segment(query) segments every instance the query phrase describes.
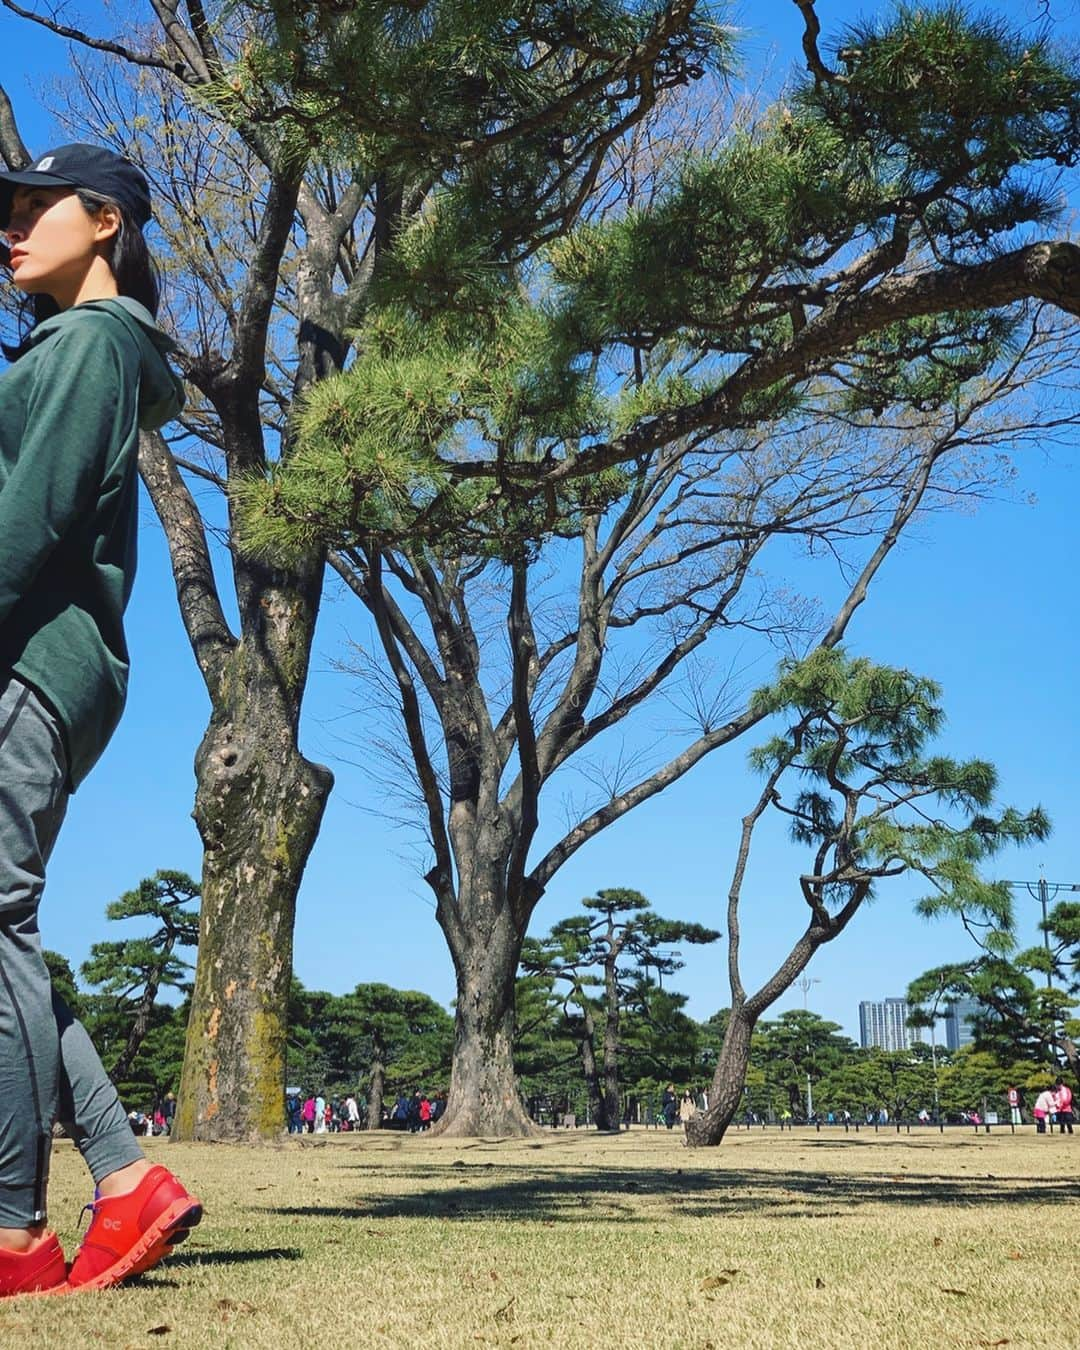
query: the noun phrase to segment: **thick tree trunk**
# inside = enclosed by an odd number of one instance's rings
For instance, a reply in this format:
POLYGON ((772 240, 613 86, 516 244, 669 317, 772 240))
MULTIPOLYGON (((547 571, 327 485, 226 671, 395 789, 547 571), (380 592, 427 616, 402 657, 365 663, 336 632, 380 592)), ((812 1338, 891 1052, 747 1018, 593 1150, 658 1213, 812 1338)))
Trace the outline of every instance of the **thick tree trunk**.
POLYGON ((365 1126, 366 1130, 375 1130, 381 1128, 382 1122, 382 1107, 384 1094, 385 1070, 381 1057, 377 1057, 372 1063, 367 1114, 365 1126))
POLYGON ((522 938, 516 931, 506 905, 502 905, 490 925, 458 928, 451 942, 457 977, 455 1040, 446 1114, 432 1132, 453 1137, 484 1135, 519 1137, 543 1133, 528 1117, 519 1093, 512 1055, 515 983, 522 938))
POLYGON ((241 651, 230 684, 231 718, 215 712, 196 759, 197 783, 195 817, 204 845, 199 953, 174 1135, 177 1140, 256 1140, 276 1136, 284 1127, 283 1093, 286 1056, 286 1013, 291 971, 296 896, 310 850, 315 841, 332 781, 330 771, 305 759, 296 748, 294 722, 282 715, 280 688, 265 688, 257 670, 243 670, 241 651))
POLYGON ((756 1019, 743 1008, 735 1008, 731 1012, 709 1094, 710 1105, 707 1111, 694 1115, 687 1124, 687 1144, 692 1147, 718 1145, 740 1106, 750 1055, 751 1038, 756 1019))

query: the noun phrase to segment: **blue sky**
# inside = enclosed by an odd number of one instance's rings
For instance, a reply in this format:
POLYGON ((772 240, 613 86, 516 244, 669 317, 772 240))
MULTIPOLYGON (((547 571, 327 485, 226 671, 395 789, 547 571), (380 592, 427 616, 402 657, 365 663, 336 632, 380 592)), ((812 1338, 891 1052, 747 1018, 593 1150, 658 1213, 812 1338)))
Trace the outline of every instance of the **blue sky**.
MULTIPOLYGON (((1003 801, 1046 807, 1056 827, 1047 844, 1003 859, 998 875, 1080 882, 1076 773, 1080 744, 1073 700, 1079 654, 1075 573, 1078 460, 1075 446, 1023 450, 1015 489, 973 513, 933 516, 893 555, 849 632, 848 649, 931 675, 943 683, 949 722, 942 749, 992 759, 1000 771, 1003 801)), ((190 815, 194 786, 192 762, 209 708, 180 626, 162 534, 144 500, 140 575, 128 619, 133 668, 129 711, 103 762, 73 800, 54 858, 41 922, 45 942, 79 963, 95 940, 113 936, 103 916, 104 904, 160 866, 199 872, 200 847, 190 815)), ((317 638, 301 742, 309 755, 332 765, 338 782, 300 893, 295 971, 307 986, 341 992, 366 979, 425 990, 447 1004, 453 995, 453 970, 406 836, 366 809, 378 806, 378 793, 361 766, 346 761, 338 741, 356 692, 331 666, 347 637, 363 635, 365 622, 355 605, 342 600, 325 606, 317 638)), ((532 931, 540 933, 599 887, 625 885, 644 891, 659 912, 720 926, 739 818, 756 794, 742 745, 708 759, 680 783, 585 846, 558 875, 537 910, 532 931)), ((960 928, 926 924, 911 915, 910 892, 902 884, 859 915, 847 934, 813 959, 808 1005, 857 1036, 859 999, 901 994, 909 979, 930 965, 967 954, 960 928)), ((779 934, 795 933, 800 902, 792 895, 798 862, 778 843, 761 851, 747 886, 744 948, 748 979, 764 976, 780 956, 779 934)), ((64 45, 1 11, 6 83, 30 149, 40 151, 58 139, 39 101, 49 78, 64 71, 64 45)), ((760 0, 737 11, 747 83, 754 86, 763 68, 778 82, 797 52, 799 15, 790 0, 760 0)), ((727 1002, 721 949, 691 950, 673 985, 690 995, 689 1012, 704 1017, 727 1002)), ((823 0, 818 8, 825 30, 874 6, 823 0)), ((1052 0, 1051 11, 1067 35, 1080 33, 1080 3, 1052 0)), ((982 6, 1033 23, 1042 7, 1036 0, 982 6)), ((1026 935, 1034 942, 1037 905, 1025 897, 1026 935)), ((793 992, 772 1011, 803 1005, 793 992)), ((109 12, 87 5, 96 25, 109 12)))

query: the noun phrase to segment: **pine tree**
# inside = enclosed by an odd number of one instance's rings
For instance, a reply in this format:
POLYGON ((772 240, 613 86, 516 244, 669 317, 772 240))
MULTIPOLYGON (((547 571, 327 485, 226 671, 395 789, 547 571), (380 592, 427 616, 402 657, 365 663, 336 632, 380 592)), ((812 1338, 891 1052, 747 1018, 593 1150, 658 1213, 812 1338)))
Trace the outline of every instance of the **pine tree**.
POLYGON ((752 763, 765 779, 761 794, 743 819, 737 859, 728 895, 727 934, 731 1010, 713 1079, 709 1110, 689 1123, 688 1142, 693 1145, 718 1144, 738 1108, 750 1055, 752 1033, 759 1018, 795 981, 821 946, 837 939, 876 890, 900 876, 922 878, 930 888, 929 903, 960 905, 981 922, 1005 926, 1012 906, 1007 883, 984 880, 979 868, 1004 848, 1045 838, 1050 827, 1042 810, 991 812, 998 781, 993 766, 982 760, 958 760, 927 751, 944 722, 938 686, 925 678, 849 656, 838 650, 820 650, 802 662, 786 662, 776 683, 758 693, 755 704, 762 713, 783 720, 783 729, 751 754, 752 763), (788 819, 792 840, 808 849, 807 867, 791 890, 805 906, 805 928, 769 976, 754 991, 745 989, 740 968, 741 921, 740 906, 757 825, 774 810, 788 819))
POLYGON ((586 913, 561 920, 543 940, 526 940, 522 955, 522 969, 565 985, 564 1002, 571 1031, 578 1042, 592 1115, 599 1130, 619 1131, 622 1118, 620 1061, 625 1055, 625 1019, 631 1010, 647 1015, 655 999, 648 972, 653 969, 659 977, 682 968, 675 943, 709 944, 721 935, 696 923, 663 919, 654 913, 646 896, 630 888, 605 888, 581 901, 586 913))

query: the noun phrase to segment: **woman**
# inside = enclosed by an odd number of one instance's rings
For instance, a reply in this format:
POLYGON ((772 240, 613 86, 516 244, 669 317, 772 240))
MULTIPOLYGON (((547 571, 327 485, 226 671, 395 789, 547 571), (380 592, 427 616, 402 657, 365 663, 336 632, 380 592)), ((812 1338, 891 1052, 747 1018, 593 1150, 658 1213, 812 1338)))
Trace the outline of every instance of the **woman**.
POLYGON ((1054 1098, 1054 1106, 1059 1132, 1063 1134, 1067 1132, 1071 1135, 1073 1131, 1073 1095, 1071 1089, 1063 1078, 1059 1077, 1055 1085, 1054 1098))
POLYGON ((199 1203, 166 1168, 147 1163, 88 1036, 49 984, 37 921, 45 868, 69 799, 102 753, 122 713, 129 668, 122 621, 135 570, 138 430, 160 426, 179 411, 183 395, 163 356, 172 346, 154 325, 158 282, 141 230, 152 214, 146 179, 132 163, 101 147, 65 144, 22 171, 0 173, 0 227, 6 238, 0 261, 10 271, 32 325, 0 379, 0 1295, 107 1288, 156 1264, 202 1215, 199 1203), (55 1234, 46 1229, 46 1191, 53 1120, 60 1119, 80 1150, 96 1184, 90 1226, 69 1271, 55 1234))
POLYGON ((1055 1095, 1051 1089, 1046 1088, 1037 1096, 1033 1109, 1033 1117, 1035 1121, 1037 1133, 1043 1134, 1047 1132, 1047 1120, 1052 1117, 1056 1106, 1055 1095))

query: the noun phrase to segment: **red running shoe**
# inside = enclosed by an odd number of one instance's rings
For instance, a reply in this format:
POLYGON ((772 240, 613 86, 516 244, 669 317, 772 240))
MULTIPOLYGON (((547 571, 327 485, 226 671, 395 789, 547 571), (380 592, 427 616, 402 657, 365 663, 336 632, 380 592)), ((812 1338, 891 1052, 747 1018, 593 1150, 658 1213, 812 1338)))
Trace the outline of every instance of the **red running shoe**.
POLYGON ((63 1253, 59 1241, 54 1233, 47 1233, 42 1242, 25 1254, 0 1248, 0 1297, 34 1293, 44 1294, 66 1292, 66 1270, 63 1253))
POLYGON ((94 1216, 68 1273, 68 1287, 71 1291, 105 1289, 148 1270, 169 1253, 174 1245, 183 1240, 202 1217, 202 1206, 164 1166, 156 1165, 150 1170, 133 1190, 119 1196, 98 1198, 88 1207, 94 1216))

